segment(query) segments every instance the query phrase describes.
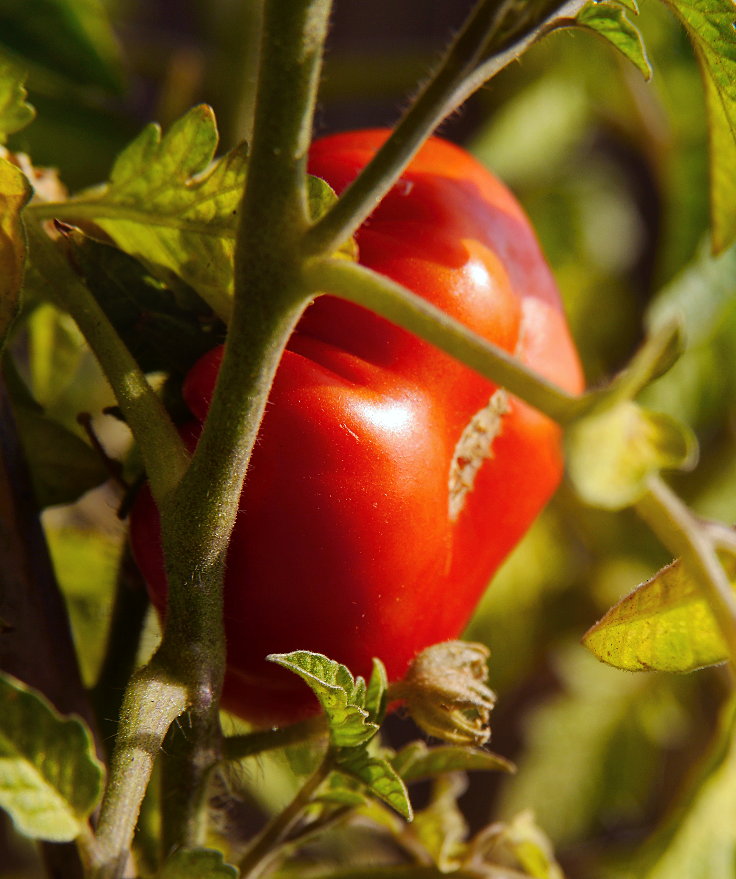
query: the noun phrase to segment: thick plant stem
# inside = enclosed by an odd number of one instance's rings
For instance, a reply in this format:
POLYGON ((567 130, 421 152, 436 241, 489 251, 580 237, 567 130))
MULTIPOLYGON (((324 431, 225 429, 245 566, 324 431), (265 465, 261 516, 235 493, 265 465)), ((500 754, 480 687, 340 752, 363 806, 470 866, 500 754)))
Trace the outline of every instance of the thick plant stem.
POLYGON ((569 423, 580 414, 587 398, 569 394, 525 366, 507 352, 487 341, 419 296, 387 278, 359 264, 345 260, 323 258, 310 260, 304 267, 304 280, 315 290, 325 291, 361 305, 430 342, 486 377, 518 396, 561 424, 569 423))
POLYGON ((700 585, 707 597, 727 648, 732 667, 732 681, 736 682, 736 596, 717 555, 706 524, 699 522, 697 518, 658 475, 649 479, 647 493, 636 505, 637 511, 667 548, 682 559, 683 563, 700 585))
POLYGON ((223 746, 223 755, 225 760, 239 760, 271 750, 276 749, 326 736, 328 731, 327 724, 324 715, 318 715, 308 719, 277 728, 230 736, 224 739, 223 746))
POLYGON ((135 676, 126 691, 120 718, 120 724, 111 766, 109 779, 99 818, 92 879, 117 879, 125 868, 140 807, 154 764, 169 726, 185 710, 188 700, 187 687, 170 677, 153 662, 135 676))
POLYGON ((311 296, 299 273, 299 242, 308 224, 305 165, 330 3, 325 0, 269 0, 265 3, 260 68, 248 177, 240 211, 235 256, 235 298, 226 347, 211 407, 190 465, 175 492, 160 505, 162 534, 169 588, 166 625, 158 658, 162 666, 185 677, 191 699, 190 783, 184 795, 191 805, 181 805, 179 829, 169 827, 171 839, 190 840, 196 833, 196 809, 204 800, 207 778, 220 746, 217 710, 225 666, 225 645, 222 614, 223 571, 229 538, 237 516, 244 477, 278 364, 290 334, 311 296))

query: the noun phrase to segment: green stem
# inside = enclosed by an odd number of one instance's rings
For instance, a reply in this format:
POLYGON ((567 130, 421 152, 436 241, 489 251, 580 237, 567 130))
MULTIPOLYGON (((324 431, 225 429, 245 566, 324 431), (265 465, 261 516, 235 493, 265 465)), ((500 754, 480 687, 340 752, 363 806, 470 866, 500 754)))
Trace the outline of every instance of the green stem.
POLYGON ((271 750, 307 741, 321 735, 326 734, 327 730, 325 719, 322 714, 299 722, 269 730, 259 731, 226 737, 223 743, 223 757, 228 760, 239 760, 271 750))
POLYGON ((163 405, 101 307, 87 288, 74 272, 55 244, 36 223, 28 223, 27 227, 36 266, 40 268, 46 280, 50 299, 70 314, 77 324, 100 364, 140 448, 150 480, 153 496, 160 500, 173 490, 187 466, 188 456, 177 431, 163 405))
POLYGON ((578 416, 584 407, 587 398, 570 395, 527 367, 507 352, 484 339, 419 296, 387 278, 363 266, 347 260, 320 258, 306 262, 303 272, 306 283, 314 290, 325 291, 363 306, 430 342, 494 382, 502 386, 561 424, 568 423, 578 416))
POLYGON ((569 0, 545 17, 528 22, 526 31, 487 59, 492 45, 508 15, 518 14, 517 0, 480 0, 446 53, 441 65, 425 85, 390 137, 335 204, 310 230, 306 240, 307 252, 313 254, 334 252, 340 244, 349 239, 372 212, 431 133, 442 120, 460 106, 470 95, 512 61, 549 30, 559 18, 565 20, 574 16, 589 0, 569 0))
POLYGON ((246 879, 253 879, 265 870, 270 860, 277 855, 276 849, 289 833, 311 802, 317 790, 326 779, 332 769, 332 752, 328 751, 320 765, 298 792, 290 804, 273 818, 258 836, 240 863, 240 875, 246 879))
POLYGON ((141 803, 150 778, 154 763, 170 725, 187 707, 189 696, 186 686, 168 676, 153 662, 133 677, 126 691, 120 717, 120 723, 111 765, 108 783, 101 807, 94 858, 93 879, 117 879, 125 868, 141 803))
MULTIPOLYGON (((378 204, 439 122, 454 109, 450 102, 451 96, 479 62, 492 30, 500 15, 498 0, 480 0, 449 49, 439 69, 428 81, 397 126, 392 135, 335 204, 312 228, 307 235, 306 243, 309 253, 329 253, 353 235, 378 204)), ((505 0, 502 9, 513 0, 505 0)))
POLYGON ((733 669, 736 669, 736 596, 716 553, 707 527, 702 525, 696 517, 658 475, 649 479, 647 493, 636 505, 637 512, 645 520, 667 548, 680 558, 704 591, 726 644, 733 669))

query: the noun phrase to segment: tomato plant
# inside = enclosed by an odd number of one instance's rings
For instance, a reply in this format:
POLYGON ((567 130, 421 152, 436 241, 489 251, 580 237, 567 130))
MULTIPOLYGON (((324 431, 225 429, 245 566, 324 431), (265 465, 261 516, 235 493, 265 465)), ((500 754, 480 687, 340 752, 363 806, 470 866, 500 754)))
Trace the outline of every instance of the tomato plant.
POLYGON ((232 879, 236 876, 418 877, 509 875, 555 879, 598 874, 616 879, 696 876, 715 863, 732 879, 736 606, 734 513, 733 398, 736 189, 733 0, 668 0, 660 13, 615 0, 476 0, 462 25, 463 5, 319 0, 216 0, 178 18, 160 53, 156 3, 50 0, 0 8, 0 176, 0 736, 3 765, 0 873, 73 879, 232 879), (361 96, 415 79, 414 38, 442 17, 454 36, 426 75, 389 130, 400 95, 384 91, 378 118, 361 96), (368 35, 390 9, 413 26, 386 54, 368 35), (364 33, 371 69, 342 37, 347 15, 364 33), (432 783, 416 812, 409 787, 421 779, 432 783), (408 715, 427 741, 406 741, 408 715), (686 790, 681 810, 670 809, 676 784, 686 790), (542 516, 564 470, 566 483, 542 516), (682 25, 697 48, 684 52, 682 25), (141 32, 158 44, 140 52, 141 32), (544 264, 534 226, 556 275, 544 264))
MULTIPOLYGON (((284 351, 251 463, 226 561, 225 608, 228 662, 224 704, 241 715, 265 723, 293 720, 315 701, 301 681, 265 660, 267 654, 302 648, 325 654, 367 677, 373 656, 382 657, 391 681, 402 677, 415 654, 429 645, 459 636, 493 573, 554 491, 562 472, 560 429, 547 418, 432 346, 361 307, 330 296, 321 296, 307 309, 284 351)), ((435 137, 428 141, 357 234, 359 262, 409 288, 571 393, 582 390, 581 374, 555 285, 526 216, 509 191, 468 153, 435 137)), ((388 131, 368 130, 335 135, 315 142, 310 151, 310 171, 342 192, 388 137, 388 131)), ((132 511, 132 543, 160 612, 165 608, 165 577, 154 503, 147 492, 132 511)), ((219 348, 205 355, 187 376, 183 394, 195 418, 205 419, 222 354, 219 348)))

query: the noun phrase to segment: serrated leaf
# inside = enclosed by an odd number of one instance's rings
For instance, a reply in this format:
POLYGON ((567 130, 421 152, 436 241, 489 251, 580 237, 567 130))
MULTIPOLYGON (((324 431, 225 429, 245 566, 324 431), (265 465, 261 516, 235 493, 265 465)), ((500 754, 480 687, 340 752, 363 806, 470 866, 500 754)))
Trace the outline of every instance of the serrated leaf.
POLYGON ((734 36, 734 24, 736 13, 732 0, 664 0, 683 24, 694 47, 704 83, 709 120, 709 149, 711 174, 710 193, 714 251, 719 252, 736 239, 736 40, 734 36))
POLYGON ((412 820, 413 812, 406 788, 401 778, 387 760, 370 756, 364 746, 339 750, 337 757, 337 763, 340 771, 360 781, 372 795, 386 803, 408 820, 412 820))
POLYGON ((222 158, 213 161, 218 142, 216 123, 212 109, 201 104, 173 124, 163 137, 158 125, 149 125, 119 156, 112 170, 110 181, 105 187, 85 193, 65 204, 65 214, 92 219, 107 232, 121 249, 141 260, 155 276, 167 283, 176 275, 193 288, 222 319, 228 319, 232 305, 234 244, 237 210, 245 181, 246 151, 244 146, 237 147, 222 158))
POLYGON ((224 338, 224 328, 204 302, 193 291, 179 287, 174 291, 158 281, 134 258, 112 246, 95 241, 76 229, 69 229, 64 235, 70 260, 90 291, 103 309, 132 354, 145 372, 162 371, 184 375, 196 360, 224 338))
POLYGON ((652 70, 641 33, 627 16, 625 11, 618 3, 596 2, 583 8, 575 20, 578 25, 592 30, 607 40, 638 68, 647 80, 652 77, 652 70))
POLYGON ((417 741, 409 744, 392 758, 391 763, 405 782, 409 783, 430 778, 443 773, 461 771, 495 771, 514 772, 515 768, 513 763, 494 753, 476 748, 450 745, 446 745, 430 748, 423 742, 417 741))
POLYGON ((364 680, 360 677, 355 679, 346 667, 320 654, 304 651, 296 651, 286 654, 271 654, 268 659, 297 674, 310 686, 323 708, 329 722, 331 741, 337 747, 354 747, 369 741, 378 730, 378 725, 370 721, 365 705, 366 693, 364 680))
POLYGON ((0 44, 33 65, 77 83, 119 91, 122 83, 119 51, 106 8, 102 0, 7 0, 0 0, 0 44))
POLYGON ((158 874, 159 879, 237 879, 239 872, 237 868, 226 863, 221 852, 203 848, 193 848, 191 849, 180 849, 169 856, 158 874))
POLYGON ((26 256, 26 245, 21 216, 21 212, 31 195, 31 189, 26 177, 19 169, 0 156, 0 349, 4 343, 10 328, 19 308, 19 296, 22 283, 26 256))
POLYGON ((596 412, 584 418, 568 432, 568 458, 570 475, 577 492, 586 503, 606 509, 621 509, 631 505, 641 498, 646 491, 646 478, 664 469, 686 469, 693 466, 697 458, 697 443, 690 429, 668 415, 650 412, 628 400, 596 412))
POLYGON ((378 659, 374 657, 373 662, 373 670, 369 682, 365 698, 365 707, 371 721, 380 724, 385 716, 387 704, 388 679, 384 664, 378 659))
POLYGON ((8 811, 19 831, 33 838, 51 841, 71 841, 79 835, 88 817, 97 804, 102 788, 103 770, 96 757, 91 735, 80 719, 61 717, 43 696, 11 677, 0 674, 0 759, 2 763, 0 778, 0 805, 8 811))
POLYGON ((35 109, 26 101, 27 93, 24 86, 26 76, 19 69, 0 58, 0 143, 5 143, 8 135, 12 134, 26 127, 35 118, 35 109))
MULTIPOLYGON (((727 658, 728 652, 707 600, 698 584, 681 561, 676 560, 617 604, 583 636, 583 643, 599 659, 607 664, 631 671, 651 670, 686 672, 722 662, 727 658)), ((736 559, 724 556, 722 560, 731 583, 736 587, 736 559)))

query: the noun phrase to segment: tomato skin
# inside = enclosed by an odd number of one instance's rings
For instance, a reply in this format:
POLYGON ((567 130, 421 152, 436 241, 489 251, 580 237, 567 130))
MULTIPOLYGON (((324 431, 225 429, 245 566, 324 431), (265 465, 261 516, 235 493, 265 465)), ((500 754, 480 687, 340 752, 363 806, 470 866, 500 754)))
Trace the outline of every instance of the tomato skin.
MULTIPOLYGON (((552 421, 510 396, 491 449, 456 515, 450 512, 450 471, 458 442, 474 415, 485 408, 498 388, 447 355, 363 308, 325 295, 308 308, 283 355, 249 469, 227 559, 224 613, 229 656, 223 704, 256 723, 288 723, 317 708, 304 683, 263 659, 269 653, 309 648, 344 663, 356 674, 369 674, 373 655, 384 660, 391 680, 402 676, 415 653, 431 644, 458 636, 491 577, 554 491, 562 472, 559 429, 552 421)), ((582 377, 553 281, 527 219, 507 189, 462 149, 433 137, 357 234, 359 262, 406 285, 572 393, 582 389, 582 377)), ((317 140, 310 153, 310 173, 323 177, 339 192, 354 178, 388 134, 370 129, 317 140)), ((131 518, 131 543, 156 605, 163 614, 166 588, 155 507, 146 489, 137 500, 131 518)), ((198 422, 205 417, 223 352, 215 348, 195 365, 183 387, 186 401, 198 422)))

